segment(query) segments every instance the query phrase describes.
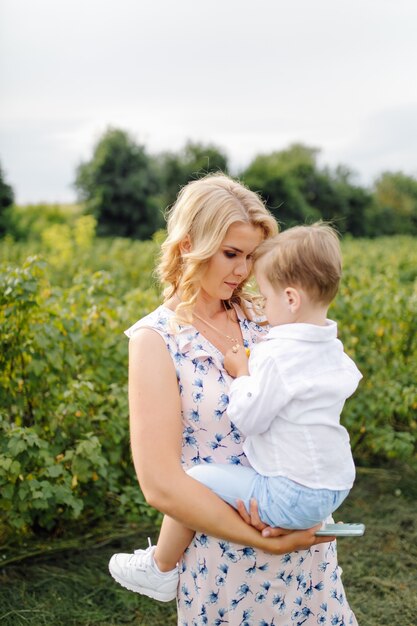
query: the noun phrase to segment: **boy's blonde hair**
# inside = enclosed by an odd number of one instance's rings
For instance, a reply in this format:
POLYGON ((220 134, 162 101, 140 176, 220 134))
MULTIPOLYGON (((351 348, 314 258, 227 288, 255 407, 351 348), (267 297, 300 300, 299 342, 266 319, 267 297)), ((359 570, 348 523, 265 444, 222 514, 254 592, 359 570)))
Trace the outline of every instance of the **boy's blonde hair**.
MULTIPOLYGON (((168 235, 161 247, 161 255, 156 271, 161 283, 165 285, 164 296, 165 301, 181 290, 181 302, 176 309, 176 321, 186 323, 192 321, 192 313, 200 288, 200 279, 210 258, 217 252, 230 226, 238 222, 250 224, 260 229, 265 240, 278 232, 277 223, 259 196, 239 182, 221 173, 209 175, 189 183, 182 188, 175 203, 169 211, 167 222, 168 235), (192 247, 188 253, 181 249, 181 245, 188 236, 192 247)), ((253 297, 244 290, 246 280, 235 291, 230 300, 240 305, 247 314, 244 301, 253 297)))
POLYGON ((289 286, 302 288, 306 292, 313 302, 328 304, 333 300, 337 293, 341 277, 342 267, 341 251, 338 234, 330 225, 323 222, 318 222, 311 225, 304 225, 293 227, 262 243, 255 252, 254 257, 255 264, 261 267, 267 279, 273 287, 285 287, 289 286))

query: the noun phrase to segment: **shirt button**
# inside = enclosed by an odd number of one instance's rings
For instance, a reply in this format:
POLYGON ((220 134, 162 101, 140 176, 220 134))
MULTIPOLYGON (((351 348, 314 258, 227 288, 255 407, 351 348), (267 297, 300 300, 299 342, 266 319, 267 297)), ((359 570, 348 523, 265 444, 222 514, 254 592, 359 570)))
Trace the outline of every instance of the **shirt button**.
POLYGON ((247 395, 247 397, 252 397, 252 393, 250 392, 248 392, 247 395))

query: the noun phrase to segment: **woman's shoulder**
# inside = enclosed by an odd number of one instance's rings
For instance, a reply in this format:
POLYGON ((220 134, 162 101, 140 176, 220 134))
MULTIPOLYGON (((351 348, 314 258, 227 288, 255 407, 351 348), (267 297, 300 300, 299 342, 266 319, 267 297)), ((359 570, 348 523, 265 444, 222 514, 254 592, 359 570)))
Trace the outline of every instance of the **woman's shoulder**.
POLYGON ((132 340, 137 341, 139 345, 151 351, 157 347, 158 343, 154 337, 158 335, 164 341, 169 352, 174 355, 178 353, 197 354, 199 349, 199 342, 195 341, 199 335, 198 331, 192 326, 179 324, 175 321, 175 312, 163 304, 159 307, 139 320, 124 332, 132 340), (145 332, 141 333, 136 333, 140 329, 151 331, 145 337, 145 332))
POLYGON ((170 321, 174 313, 164 305, 160 305, 158 308, 141 318, 126 330, 124 332, 130 339, 138 329, 145 328, 149 328, 157 331, 161 334, 167 335, 172 334, 170 327, 170 321))

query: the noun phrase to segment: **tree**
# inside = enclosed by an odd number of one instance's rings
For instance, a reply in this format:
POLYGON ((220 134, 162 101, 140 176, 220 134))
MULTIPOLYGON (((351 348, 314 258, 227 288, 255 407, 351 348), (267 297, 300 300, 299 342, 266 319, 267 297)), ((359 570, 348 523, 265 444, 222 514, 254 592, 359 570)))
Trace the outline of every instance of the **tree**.
POLYGON ((406 234, 413 235, 417 235, 417 181, 416 179, 401 172, 384 172, 377 179, 374 184, 374 203, 369 218, 372 225, 372 230, 375 235, 406 234))
POLYGON ((257 156, 241 174, 241 177, 250 188, 261 193, 277 220, 287 227, 309 220, 319 219, 320 215, 316 209, 309 202, 306 191, 307 180, 313 177, 316 167, 316 161, 317 149, 308 147, 298 144, 294 144, 287 149, 257 156))
POLYGON ((97 220, 99 234, 124 236, 144 239, 149 237, 162 225, 162 216, 157 200, 157 194, 159 190, 158 179, 154 162, 146 153, 144 147, 136 144, 133 138, 121 129, 109 128, 95 146, 92 159, 88 162, 80 164, 77 169, 75 184, 80 200, 84 202, 86 212, 94 215, 97 220))
POLYGON ((328 168, 319 168, 317 161, 319 149, 294 143, 287 149, 256 157, 241 176, 251 189, 260 191, 277 220, 287 227, 297 224, 322 219, 333 222, 340 232, 350 232, 356 235, 364 234, 364 217, 366 208, 371 202, 370 193, 352 183, 353 173, 340 165, 333 172, 328 168))
POLYGON ((0 236, 6 232, 7 228, 6 224, 7 220, 7 210, 14 202, 14 193, 12 187, 6 182, 4 177, 3 170, 0 163, 0 236))
POLYGON ((222 171, 226 173, 228 169, 228 160, 226 155, 216 146, 212 144, 204 144, 196 142, 188 142, 179 153, 165 152, 158 156, 158 161, 161 180, 161 184, 164 190, 163 195, 163 202, 164 206, 169 206, 174 202, 181 187, 188 183, 189 181, 210 173, 222 171))
POLYGON ((319 211, 322 219, 333 222, 341 234, 347 232, 355 236, 363 236, 368 233, 367 216, 367 211, 372 202, 372 197, 369 191, 353 183, 355 174, 348 168, 339 164, 335 169, 325 168, 316 171, 315 175, 310 181, 306 181, 306 193, 311 205, 319 211))

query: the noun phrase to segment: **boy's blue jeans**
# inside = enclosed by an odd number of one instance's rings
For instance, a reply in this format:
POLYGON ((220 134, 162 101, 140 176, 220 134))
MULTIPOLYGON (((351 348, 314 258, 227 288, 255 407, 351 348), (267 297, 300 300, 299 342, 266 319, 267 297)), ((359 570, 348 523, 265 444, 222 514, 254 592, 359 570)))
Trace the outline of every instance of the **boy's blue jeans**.
POLYGON ((309 528, 323 521, 338 508, 348 494, 349 490, 336 491, 325 489, 314 489, 306 487, 287 478, 279 476, 263 476, 257 473, 253 468, 245 466, 228 464, 199 464, 187 470, 188 474, 208 487, 223 499, 235 508, 238 498, 243 501, 248 512, 251 498, 257 499, 259 515, 262 521, 269 526, 290 529, 304 529, 309 528))

